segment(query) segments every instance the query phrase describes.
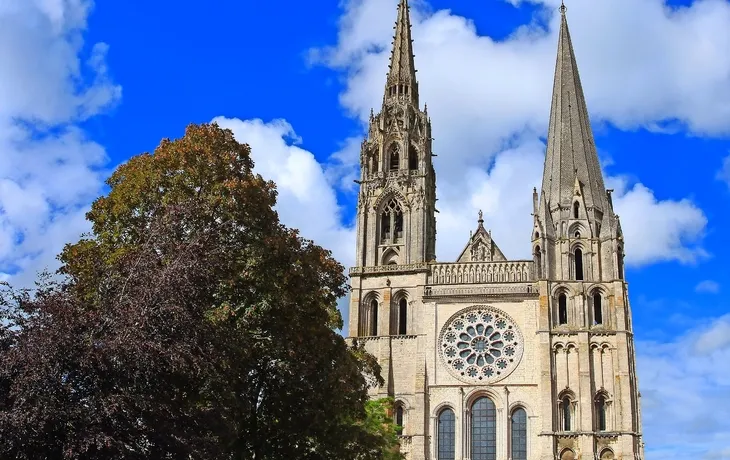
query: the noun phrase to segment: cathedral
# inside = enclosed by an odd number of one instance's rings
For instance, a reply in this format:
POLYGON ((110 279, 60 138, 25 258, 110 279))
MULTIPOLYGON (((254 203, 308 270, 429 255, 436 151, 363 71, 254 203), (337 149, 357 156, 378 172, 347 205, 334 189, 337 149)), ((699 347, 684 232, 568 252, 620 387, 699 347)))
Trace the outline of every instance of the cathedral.
POLYGON ((508 260, 485 227, 480 213, 475 229, 455 262, 436 262, 436 177, 433 165, 431 121, 425 108, 420 110, 408 1, 400 0, 382 108, 378 114, 371 114, 367 139, 362 142, 356 238, 356 265, 350 269, 351 287, 349 323, 350 339, 364 345, 380 362, 385 385, 371 389, 371 398, 392 397, 396 403, 392 414, 399 427, 400 450, 411 460, 599 460, 644 458, 632 322, 623 267, 624 243, 619 217, 614 213, 610 190, 605 188, 566 18, 566 7, 560 7, 561 20, 543 178, 540 190, 533 190, 533 227, 523 229, 532 260, 508 260))

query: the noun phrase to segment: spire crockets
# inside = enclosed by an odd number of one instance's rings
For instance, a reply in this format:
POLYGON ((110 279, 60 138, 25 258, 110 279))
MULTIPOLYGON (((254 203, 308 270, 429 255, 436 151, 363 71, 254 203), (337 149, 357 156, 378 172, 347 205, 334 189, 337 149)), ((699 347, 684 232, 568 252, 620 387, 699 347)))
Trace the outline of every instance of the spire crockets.
POLYGON ((576 193, 576 181, 584 205, 588 211, 590 220, 600 220, 601 215, 609 212, 609 206, 588 114, 567 22, 565 5, 560 5, 561 22, 549 127, 542 190, 545 195, 545 200, 553 212, 557 206, 566 207, 575 201, 576 193))
POLYGON ((394 27, 395 31, 392 44, 393 44, 386 84, 384 100, 401 97, 409 100, 418 107, 418 85, 415 74, 414 57, 412 43, 408 0, 399 0, 397 20, 394 27))

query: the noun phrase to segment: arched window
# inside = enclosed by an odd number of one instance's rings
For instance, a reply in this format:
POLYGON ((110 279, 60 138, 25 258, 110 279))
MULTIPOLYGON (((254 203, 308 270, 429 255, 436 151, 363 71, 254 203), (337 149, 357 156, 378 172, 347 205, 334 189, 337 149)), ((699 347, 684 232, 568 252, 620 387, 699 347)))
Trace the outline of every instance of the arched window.
POLYGON ((398 327, 398 334, 403 335, 407 334, 407 298, 401 298, 399 302, 398 327))
POLYGON ((607 429, 606 404, 605 397, 606 396, 602 395, 597 396, 595 401, 596 427, 597 431, 606 431, 607 429))
POLYGON ((399 150, 396 144, 393 144, 390 149, 389 160, 389 169, 392 171, 398 170, 400 161, 399 150))
POLYGON ((534 255, 534 259, 535 271, 536 279, 541 279, 542 277, 542 262, 541 251, 539 246, 535 247, 534 255))
POLYGON ((623 254, 622 247, 618 245, 617 250, 617 271, 618 279, 623 279, 624 277, 623 254))
POLYGON ((369 317, 370 325, 370 329, 369 331, 371 336, 378 336, 378 303, 376 299, 372 299, 370 305, 370 319, 369 317))
POLYGON ((580 248, 576 248, 574 253, 575 273, 575 280, 583 280, 583 263, 582 252, 580 248))
POLYGON ((471 460, 496 460, 496 409, 494 404, 489 398, 483 397, 474 402, 472 406, 471 437, 471 460))
POLYGON ((381 242, 385 243, 394 242, 399 242, 403 236, 403 213, 399 202, 393 197, 383 209, 381 213, 381 220, 380 224, 381 232, 381 242))
POLYGON ((613 452, 609 449, 605 449, 600 455, 600 460, 614 460, 615 457, 614 456, 613 452))
POLYGON ((447 408, 440 412, 438 419, 438 428, 437 448, 438 452, 437 460, 455 460, 455 414, 451 409, 447 408))
POLYGON ((418 168, 418 152, 416 148, 412 145, 409 148, 409 155, 408 159, 409 169, 412 170, 417 170, 418 168))
POLYGON ((568 324, 567 303, 567 298, 566 294, 562 293, 558 297, 558 324, 563 325, 568 324))
POLYGON ((575 454, 572 450, 568 449, 566 449, 561 453, 560 460, 575 460, 575 454))
POLYGON ((562 429, 567 432, 572 430, 572 412, 571 401, 569 396, 565 396, 562 400, 561 404, 562 414, 562 429))
POLYGON ((573 217, 577 219, 578 217, 579 219, 579 203, 576 201, 573 206, 573 217))
POLYGON ((404 426, 404 411, 403 406, 399 405, 396 409, 395 414, 395 424, 397 425, 396 429, 399 436, 403 434, 404 426))
POLYGON ((512 460, 527 460, 527 418, 526 411, 522 408, 517 408, 512 412, 511 423, 511 434, 512 460))
POLYGON ((593 314, 594 324, 598 325, 603 324, 602 313, 602 297, 599 291, 595 291, 593 295, 593 314))

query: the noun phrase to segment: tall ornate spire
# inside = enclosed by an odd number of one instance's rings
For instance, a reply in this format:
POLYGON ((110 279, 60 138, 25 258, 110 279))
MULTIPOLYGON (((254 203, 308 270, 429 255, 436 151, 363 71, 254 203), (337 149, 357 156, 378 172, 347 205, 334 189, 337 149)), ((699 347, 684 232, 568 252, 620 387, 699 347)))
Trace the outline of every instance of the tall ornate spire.
POLYGON ((587 210, 595 210, 602 214, 608 212, 609 208, 607 197, 577 66, 566 17, 566 8, 563 3, 560 8, 561 22, 549 127, 542 190, 552 212, 559 205, 570 206, 576 196, 576 190, 581 196, 587 210))
POLYGON ((384 100, 395 98, 404 98, 411 101, 414 105, 418 106, 418 85, 416 79, 411 33, 411 25, 409 13, 410 8, 407 0, 399 0, 397 20, 394 27, 395 33, 386 84, 384 100))

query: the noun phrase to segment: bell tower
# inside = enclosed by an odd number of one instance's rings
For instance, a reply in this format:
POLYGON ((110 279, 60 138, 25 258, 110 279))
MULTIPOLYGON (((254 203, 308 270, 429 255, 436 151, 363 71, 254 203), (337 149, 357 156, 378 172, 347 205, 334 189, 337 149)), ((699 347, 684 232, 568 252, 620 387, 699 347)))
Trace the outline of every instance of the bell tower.
POLYGON ((400 0, 392 50, 381 110, 377 115, 371 112, 368 135, 361 145, 361 174, 357 213, 356 266, 368 267, 384 265, 406 265, 431 261, 435 258, 435 173, 432 163, 431 142, 431 124, 426 109, 420 111, 418 85, 414 63, 408 0, 400 0))

